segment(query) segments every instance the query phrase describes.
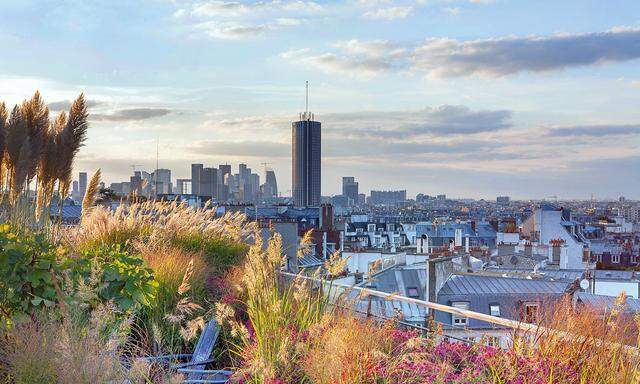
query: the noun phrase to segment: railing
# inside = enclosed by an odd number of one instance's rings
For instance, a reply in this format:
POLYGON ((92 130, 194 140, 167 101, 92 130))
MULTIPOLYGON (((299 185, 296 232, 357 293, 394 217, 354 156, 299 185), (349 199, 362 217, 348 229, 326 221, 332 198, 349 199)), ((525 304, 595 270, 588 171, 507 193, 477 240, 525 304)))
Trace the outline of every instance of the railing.
MULTIPOLYGON (((345 302, 349 303, 351 311, 364 315, 372 317, 391 319, 392 317, 382 316, 373 312, 371 306, 371 300, 365 302, 364 298, 377 297, 387 302, 394 301, 429 309, 433 311, 440 311, 454 315, 482 321, 501 328, 496 328, 497 331, 502 331, 506 328, 518 333, 524 337, 539 335, 552 336, 580 342, 593 342, 595 346, 606 345, 620 348, 634 354, 640 354, 640 350, 633 346, 610 342, 595 338, 589 338, 568 332, 529 323, 489 315, 481 313, 408 297, 355 286, 348 285, 302 275, 298 275, 286 272, 280 272, 283 276, 289 279, 301 279, 319 284, 328 292, 330 301, 336 303, 346 295, 354 300, 345 302), (360 307, 366 307, 365 311, 360 307)), ((475 330, 462 326, 457 326, 450 324, 446 324, 447 328, 443 330, 443 336, 464 341, 468 341, 447 332, 457 330, 471 332, 475 330)), ((428 331, 430 329, 403 322, 406 325, 428 331)), ((424 322, 428 319, 427 311, 424 311, 424 322)))

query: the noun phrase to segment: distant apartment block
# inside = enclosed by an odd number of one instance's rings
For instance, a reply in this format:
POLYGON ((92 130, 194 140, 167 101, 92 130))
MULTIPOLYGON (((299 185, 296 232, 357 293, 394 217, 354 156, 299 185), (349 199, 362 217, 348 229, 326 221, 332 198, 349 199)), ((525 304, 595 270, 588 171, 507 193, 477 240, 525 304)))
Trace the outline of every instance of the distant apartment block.
POLYGON ((406 194, 406 190, 388 191, 376 191, 372 190, 369 200, 369 203, 373 205, 391 205, 406 201, 407 199, 406 194))

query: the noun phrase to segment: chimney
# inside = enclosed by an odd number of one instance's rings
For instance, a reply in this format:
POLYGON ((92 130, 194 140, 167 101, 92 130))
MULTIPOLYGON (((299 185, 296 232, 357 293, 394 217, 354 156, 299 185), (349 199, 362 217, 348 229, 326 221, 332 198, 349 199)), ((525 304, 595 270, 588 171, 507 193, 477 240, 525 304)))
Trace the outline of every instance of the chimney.
POLYGON ((323 256, 323 260, 326 260, 327 258, 327 233, 325 230, 323 233, 322 244, 323 256))
POLYGON ((465 237, 465 252, 468 253, 470 252, 470 237, 468 233, 465 237))
POLYGON ((462 229, 460 228, 456 228, 455 231, 455 242, 454 246, 457 247, 461 247, 462 245, 462 229))

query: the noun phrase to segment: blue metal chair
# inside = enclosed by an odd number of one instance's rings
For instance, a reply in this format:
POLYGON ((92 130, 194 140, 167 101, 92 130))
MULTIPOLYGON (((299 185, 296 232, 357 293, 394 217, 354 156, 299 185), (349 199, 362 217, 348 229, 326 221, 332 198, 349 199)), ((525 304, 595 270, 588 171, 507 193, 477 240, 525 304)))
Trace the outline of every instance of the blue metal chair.
POLYGON ((181 383, 188 384, 216 384, 227 383, 233 372, 228 370, 215 370, 205 369, 207 365, 215 361, 211 356, 214 347, 220 332, 220 328, 215 320, 210 320, 203 330, 192 354, 184 354, 168 355, 146 358, 151 362, 162 362, 169 363, 175 361, 190 360, 182 363, 171 364, 170 368, 176 371, 187 375, 186 379, 181 383))

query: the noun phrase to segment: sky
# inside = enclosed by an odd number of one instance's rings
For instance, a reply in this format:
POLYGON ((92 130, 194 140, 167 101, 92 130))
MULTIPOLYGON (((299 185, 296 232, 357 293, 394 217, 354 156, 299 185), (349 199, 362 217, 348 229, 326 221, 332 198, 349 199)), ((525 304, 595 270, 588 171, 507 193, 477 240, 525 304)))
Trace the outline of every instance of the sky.
POLYGON ((310 84, 309 108, 322 123, 322 195, 340 194, 342 176, 356 176, 362 193, 374 189, 406 189, 410 197, 418 193, 493 199, 497 195, 527 198, 640 198, 640 3, 636 0, 533 0, 369 0, 323 1, 283 0, 241 1, 117 0, 19 1, 0 2, 0 100, 12 105, 40 90, 54 115, 68 108, 70 101, 83 91, 89 102, 91 123, 86 144, 77 157, 76 170, 91 172, 101 167, 106 183, 128 179, 134 165, 138 169, 155 170, 157 146, 159 167, 172 169, 173 177, 188 178, 192 161, 209 165, 246 163, 261 174, 265 165, 275 170, 281 193, 291 193, 291 124, 305 108, 305 80, 310 84))

